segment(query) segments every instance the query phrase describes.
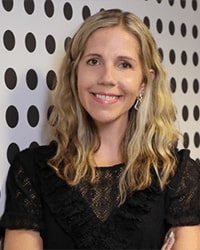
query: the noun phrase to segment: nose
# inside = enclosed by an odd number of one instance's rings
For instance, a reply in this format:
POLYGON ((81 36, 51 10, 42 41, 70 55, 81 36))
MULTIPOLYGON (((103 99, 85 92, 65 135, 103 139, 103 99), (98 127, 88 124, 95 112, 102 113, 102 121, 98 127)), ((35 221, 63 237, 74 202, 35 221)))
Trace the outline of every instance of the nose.
POLYGON ((116 74, 114 66, 110 64, 106 64, 108 65, 104 65, 102 68, 100 75, 99 74, 98 84, 105 85, 115 85, 116 83, 116 74))

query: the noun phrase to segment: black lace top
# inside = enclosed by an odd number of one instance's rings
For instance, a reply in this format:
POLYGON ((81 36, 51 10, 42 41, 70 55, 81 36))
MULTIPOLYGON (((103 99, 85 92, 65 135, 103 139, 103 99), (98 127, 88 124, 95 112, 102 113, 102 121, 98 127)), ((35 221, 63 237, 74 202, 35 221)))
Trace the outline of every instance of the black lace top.
POLYGON ((47 161, 55 152, 55 146, 52 143, 48 146, 43 146, 33 149, 27 149, 18 154, 11 167, 8 174, 7 185, 7 195, 5 211, 0 222, 1 229, 7 228, 12 229, 30 229, 41 232, 40 233, 44 243, 44 249, 160 249, 167 231, 172 226, 195 225, 200 223, 200 168, 199 164, 190 158, 188 149, 177 152, 178 164, 176 173, 165 190, 161 192, 155 178, 151 186, 147 189, 135 193, 127 197, 126 202, 122 205, 118 207, 118 190, 117 186, 120 173, 123 169, 123 164, 119 164, 114 166, 103 168, 98 168, 99 174, 98 181, 93 185, 89 185, 85 182, 81 182, 77 187, 71 187, 66 184, 65 181, 57 177, 54 171, 47 165, 47 161))

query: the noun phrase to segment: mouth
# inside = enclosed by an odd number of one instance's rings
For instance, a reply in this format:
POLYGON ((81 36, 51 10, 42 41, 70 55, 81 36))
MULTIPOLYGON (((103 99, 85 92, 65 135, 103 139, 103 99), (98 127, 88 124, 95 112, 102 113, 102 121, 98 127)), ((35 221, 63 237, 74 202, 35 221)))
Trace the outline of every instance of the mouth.
POLYGON ((112 101, 117 99, 121 97, 116 95, 112 95, 98 94, 94 94, 93 92, 93 94, 95 97, 104 101, 112 101))
POLYGON ((120 95, 111 94, 97 93, 92 93, 92 94, 97 102, 101 103, 112 104, 116 103, 122 96, 120 95))

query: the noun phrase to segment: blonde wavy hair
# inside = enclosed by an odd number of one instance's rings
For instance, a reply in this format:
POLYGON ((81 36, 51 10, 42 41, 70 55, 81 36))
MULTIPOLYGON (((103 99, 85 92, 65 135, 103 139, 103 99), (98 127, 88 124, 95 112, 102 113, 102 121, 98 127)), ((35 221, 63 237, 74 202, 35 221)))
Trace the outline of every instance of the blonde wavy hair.
POLYGON ((136 38, 140 47, 139 55, 143 69, 143 80, 146 84, 145 91, 145 95, 138 111, 132 107, 129 112, 129 117, 128 126, 121 145, 121 150, 125 169, 121 175, 119 184, 120 198, 120 203, 124 202, 128 193, 144 189, 150 186, 152 182, 152 169, 154 169, 159 181, 162 190, 174 173, 176 165, 175 150, 179 134, 175 126, 176 114, 176 109, 172 101, 168 82, 165 71, 162 65, 157 46, 154 39, 146 26, 138 17, 131 13, 122 11, 118 9, 112 9, 110 10, 103 10, 87 18, 67 45, 66 52, 57 81, 57 85, 54 92, 53 103, 53 109, 49 120, 52 127, 53 138, 57 143, 57 151, 54 157, 48 161, 49 163, 60 177, 66 180, 69 185, 76 185, 80 182, 82 178, 87 178, 90 183, 94 182, 97 175, 93 156, 100 146, 100 140, 97 129, 92 119, 86 111, 82 108, 77 92, 77 68, 80 60, 84 52, 88 38, 98 29, 108 27, 121 26, 136 38), (155 74, 154 80, 149 72, 152 68, 155 74))

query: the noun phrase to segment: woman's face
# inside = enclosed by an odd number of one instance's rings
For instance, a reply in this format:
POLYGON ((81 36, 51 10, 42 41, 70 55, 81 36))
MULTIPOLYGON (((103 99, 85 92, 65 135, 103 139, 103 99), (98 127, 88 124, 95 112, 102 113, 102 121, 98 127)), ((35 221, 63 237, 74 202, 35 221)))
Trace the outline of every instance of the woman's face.
POLYGON ((123 123, 128 121, 128 112, 133 105, 137 97, 144 86, 142 82, 143 77, 142 73, 142 69, 138 54, 139 52, 139 45, 137 41, 133 36, 120 26, 115 27, 101 28, 94 32, 87 41, 84 53, 78 65, 77 78, 78 95, 81 103, 84 108, 94 120, 97 125, 115 122, 123 123))

